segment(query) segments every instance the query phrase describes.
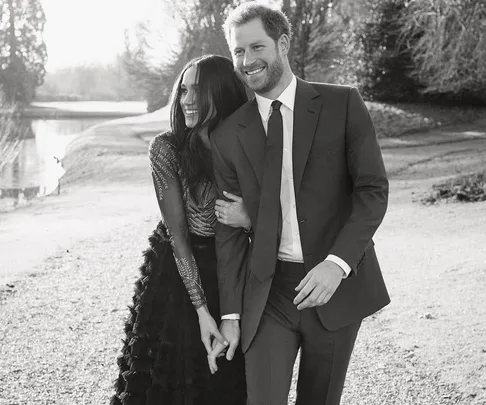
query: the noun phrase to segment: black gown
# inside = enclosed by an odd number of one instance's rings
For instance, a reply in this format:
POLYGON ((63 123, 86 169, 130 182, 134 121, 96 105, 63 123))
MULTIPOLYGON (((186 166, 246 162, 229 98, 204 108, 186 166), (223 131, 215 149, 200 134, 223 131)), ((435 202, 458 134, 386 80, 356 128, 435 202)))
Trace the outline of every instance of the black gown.
POLYGON ((206 303, 216 323, 220 319, 214 236, 215 217, 214 206, 216 196, 213 184, 206 182, 200 184, 197 202, 191 196, 180 169, 178 155, 171 141, 172 134, 160 134, 150 143, 149 154, 156 193, 163 219, 149 238, 149 247, 144 253, 144 262, 140 269, 140 277, 136 283, 130 312, 126 322, 122 353, 118 358, 119 376, 115 383, 116 394, 111 399, 111 405, 218 405, 246 405, 246 387, 243 355, 239 349, 230 363, 223 357, 218 360, 218 373, 210 375, 205 347, 201 341, 198 317, 195 309, 206 303))

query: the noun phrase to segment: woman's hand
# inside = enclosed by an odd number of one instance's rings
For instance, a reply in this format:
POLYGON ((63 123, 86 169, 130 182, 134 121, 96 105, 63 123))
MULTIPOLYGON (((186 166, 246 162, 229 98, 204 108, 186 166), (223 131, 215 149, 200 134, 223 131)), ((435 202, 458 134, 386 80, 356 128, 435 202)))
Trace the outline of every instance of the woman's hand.
POLYGON ((231 202, 218 199, 215 206, 216 216, 218 222, 234 228, 243 228, 248 231, 251 229, 251 221, 247 213, 242 197, 236 196, 223 190, 223 193, 231 202))
POLYGON ((222 336, 214 319, 209 312, 206 304, 197 309, 197 312, 199 320, 201 339, 205 347, 208 355, 212 352, 212 336, 221 344, 228 347, 228 343, 224 337, 222 336))

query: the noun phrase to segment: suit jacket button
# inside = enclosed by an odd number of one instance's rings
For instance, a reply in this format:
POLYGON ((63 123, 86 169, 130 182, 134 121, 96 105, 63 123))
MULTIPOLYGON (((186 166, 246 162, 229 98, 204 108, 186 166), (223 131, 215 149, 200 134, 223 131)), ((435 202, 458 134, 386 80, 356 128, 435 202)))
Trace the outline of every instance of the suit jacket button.
POLYGON ((301 224, 306 222, 308 220, 306 218, 302 218, 300 219, 299 220, 300 225, 301 224))

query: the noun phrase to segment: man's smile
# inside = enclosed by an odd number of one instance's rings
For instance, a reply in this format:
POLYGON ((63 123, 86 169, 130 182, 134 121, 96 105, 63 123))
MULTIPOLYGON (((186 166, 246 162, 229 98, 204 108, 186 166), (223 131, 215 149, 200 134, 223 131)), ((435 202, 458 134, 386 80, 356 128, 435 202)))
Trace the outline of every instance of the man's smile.
POLYGON ((244 72, 249 76, 251 76, 261 72, 266 68, 264 67, 260 67, 252 70, 248 70, 244 72))

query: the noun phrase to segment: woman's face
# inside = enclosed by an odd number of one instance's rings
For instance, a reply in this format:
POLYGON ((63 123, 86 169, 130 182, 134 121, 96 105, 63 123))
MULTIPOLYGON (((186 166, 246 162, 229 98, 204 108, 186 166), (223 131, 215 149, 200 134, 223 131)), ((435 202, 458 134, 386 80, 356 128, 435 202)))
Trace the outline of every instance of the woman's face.
MULTIPOLYGON (((197 98, 198 86, 198 70, 196 66, 192 66, 187 69, 183 75, 181 83, 180 100, 179 100, 185 119, 186 128, 194 128, 199 119, 199 112, 197 103, 198 97, 197 98)), ((204 122, 205 123, 215 114, 212 102, 211 104, 209 113, 204 122)))

